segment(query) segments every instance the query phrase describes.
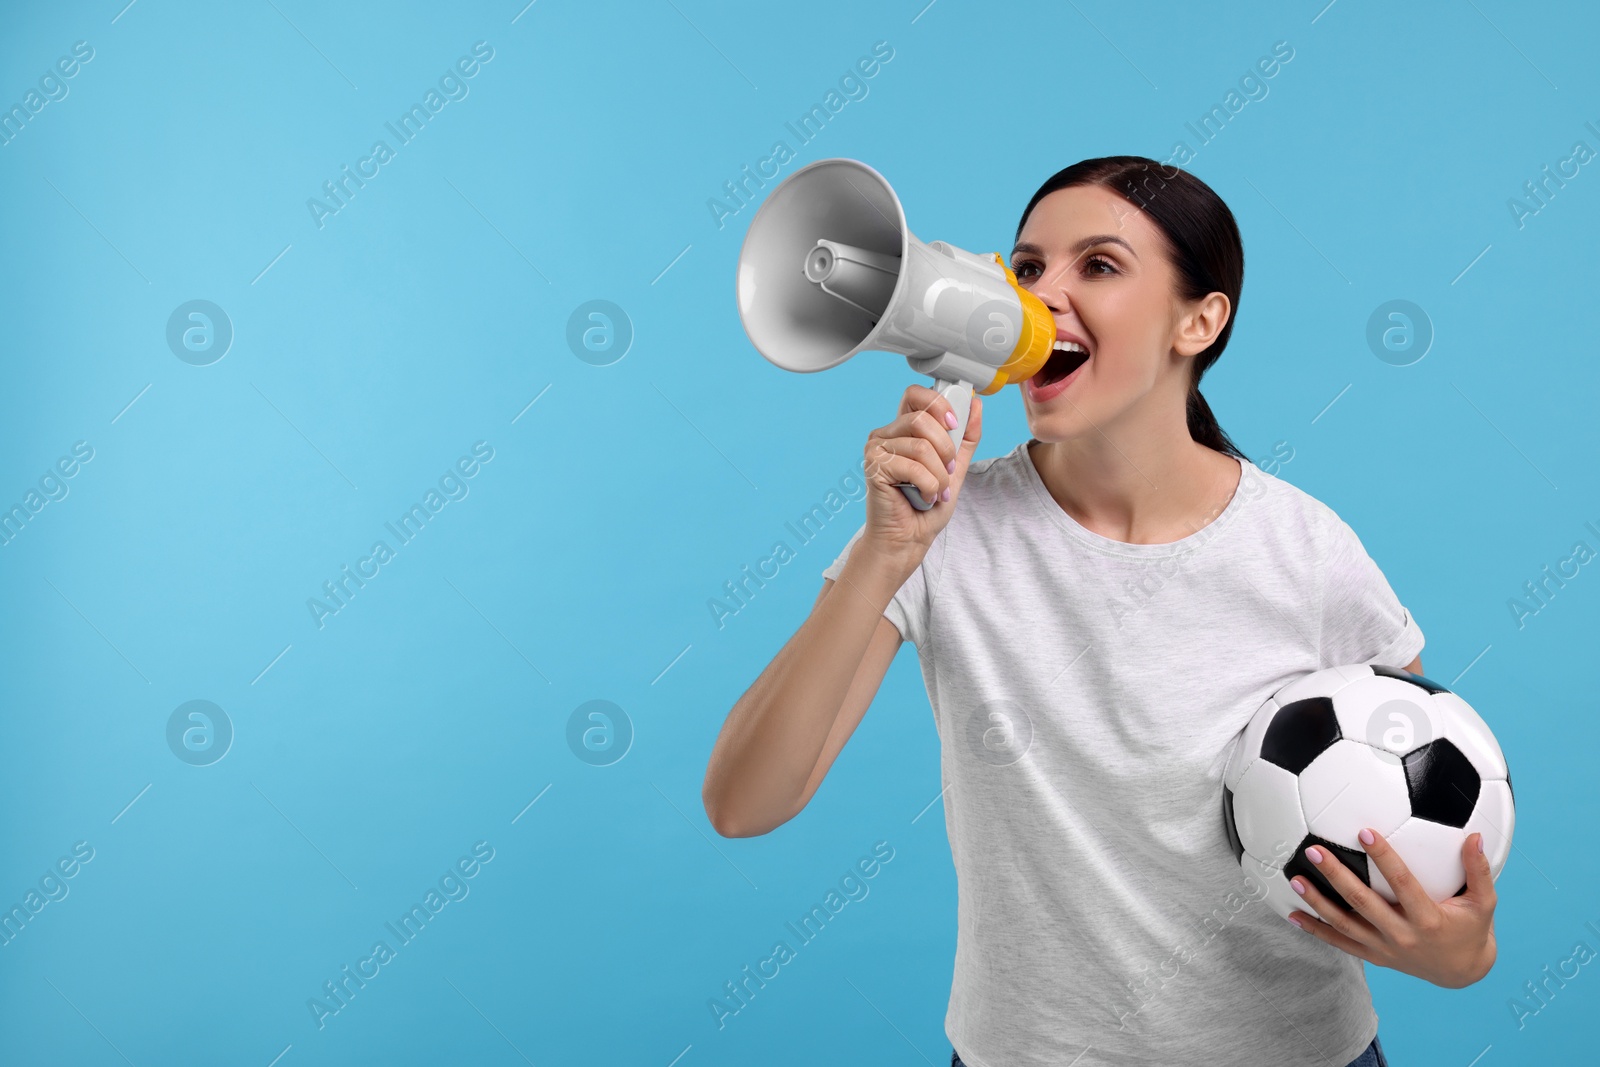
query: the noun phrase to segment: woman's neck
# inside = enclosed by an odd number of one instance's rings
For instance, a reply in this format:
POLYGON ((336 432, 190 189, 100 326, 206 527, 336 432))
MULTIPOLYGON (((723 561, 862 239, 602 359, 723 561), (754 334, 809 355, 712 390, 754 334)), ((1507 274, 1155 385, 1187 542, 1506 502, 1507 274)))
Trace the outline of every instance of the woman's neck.
POLYGON ((1119 434, 1117 440, 1096 429, 1072 440, 1046 443, 1032 438, 1027 446, 1032 461, 1054 501, 1080 525, 1104 537, 1130 544, 1166 544, 1185 538, 1212 522, 1229 503, 1243 475, 1239 460, 1194 441, 1183 426, 1180 435, 1141 435, 1135 440, 1119 434))

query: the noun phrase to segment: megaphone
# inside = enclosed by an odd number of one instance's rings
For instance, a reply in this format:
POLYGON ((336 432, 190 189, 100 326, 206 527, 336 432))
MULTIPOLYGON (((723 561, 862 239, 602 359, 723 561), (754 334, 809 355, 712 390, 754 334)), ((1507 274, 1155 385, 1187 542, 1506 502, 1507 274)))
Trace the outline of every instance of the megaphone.
MULTIPOLYGON (((1056 336, 1055 318, 1039 299, 1023 288, 998 254, 978 255, 939 241, 926 244, 910 233, 900 200, 883 175, 858 159, 832 158, 808 164, 776 186, 751 221, 738 261, 737 296, 742 326, 762 356, 782 369, 810 373, 835 367, 865 349, 903 353, 913 370, 935 377, 935 390, 950 401, 959 422, 950 432, 958 447, 964 436, 973 391, 985 396, 1033 376, 1049 358, 1056 336)), ((933 507, 911 483, 897 483, 917 511, 933 507)))

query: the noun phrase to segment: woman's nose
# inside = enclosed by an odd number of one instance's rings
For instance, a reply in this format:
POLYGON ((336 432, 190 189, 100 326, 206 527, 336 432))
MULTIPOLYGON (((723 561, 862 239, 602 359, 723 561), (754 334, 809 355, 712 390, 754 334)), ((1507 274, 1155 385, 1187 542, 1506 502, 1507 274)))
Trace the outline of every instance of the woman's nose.
POLYGON ((1036 280, 1030 291, 1043 302, 1052 313, 1059 316, 1070 311, 1072 304, 1068 281, 1071 272, 1065 270, 1047 272, 1043 277, 1036 280))
POLYGON ((1053 284, 1035 286, 1032 291, 1054 315, 1060 316, 1071 311, 1072 307, 1071 298, 1064 283, 1058 282, 1053 284))

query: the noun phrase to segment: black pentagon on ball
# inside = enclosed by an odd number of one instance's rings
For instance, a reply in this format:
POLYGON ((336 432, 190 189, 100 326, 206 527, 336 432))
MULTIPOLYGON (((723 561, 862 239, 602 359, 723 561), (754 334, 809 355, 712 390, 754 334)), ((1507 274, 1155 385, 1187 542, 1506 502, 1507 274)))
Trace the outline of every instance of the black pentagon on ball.
POLYGON ((1332 699, 1324 695, 1291 702, 1280 709, 1274 716, 1263 737, 1260 753, 1262 758, 1298 776, 1318 756, 1342 737, 1332 699))
MULTIPOLYGON (((1292 858, 1284 865, 1283 876, 1287 880, 1299 875, 1314 886, 1327 897, 1342 907, 1350 908, 1348 904, 1323 876, 1318 866, 1313 864, 1305 855, 1305 849, 1314 845, 1333 855, 1365 885, 1371 886, 1368 870, 1368 858, 1365 852, 1340 846, 1314 834, 1308 834, 1299 844, 1292 858)), ((1315 909, 1306 904, 1304 910, 1314 913, 1315 909)))
POLYGON ((1374 675, 1392 678, 1416 685, 1426 690, 1431 694, 1436 693, 1446 693, 1451 692, 1446 687, 1423 676, 1397 668, 1376 664, 1368 664, 1374 675))
POLYGON ((1510 773, 1508 766, 1505 780, 1513 802, 1514 802, 1514 789, 1512 786, 1510 773))
POLYGON ((1224 829, 1231 849, 1237 862, 1241 862, 1245 850, 1236 828, 1234 813, 1234 792, 1224 784, 1223 789, 1223 813, 1224 829))
POLYGON ((1402 759, 1413 816, 1457 828, 1464 828, 1477 802, 1481 787, 1480 775, 1468 759, 1449 739, 1438 739, 1409 752, 1402 759))

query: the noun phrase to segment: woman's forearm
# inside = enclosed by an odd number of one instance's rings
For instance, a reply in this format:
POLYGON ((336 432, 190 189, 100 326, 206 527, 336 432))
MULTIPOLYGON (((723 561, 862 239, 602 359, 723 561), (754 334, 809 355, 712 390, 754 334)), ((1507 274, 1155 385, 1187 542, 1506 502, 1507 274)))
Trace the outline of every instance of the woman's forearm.
POLYGON ((731 709, 710 757, 702 795, 707 813, 718 833, 731 837, 752 836, 768 832, 797 814, 804 791, 888 602, 920 562, 880 552, 864 539, 856 545, 837 578, 801 626, 731 709))

